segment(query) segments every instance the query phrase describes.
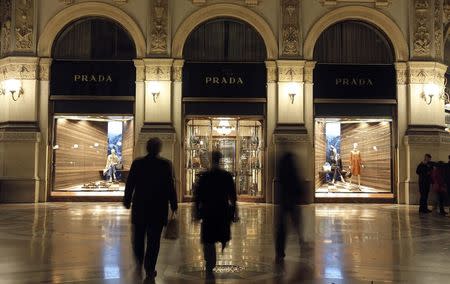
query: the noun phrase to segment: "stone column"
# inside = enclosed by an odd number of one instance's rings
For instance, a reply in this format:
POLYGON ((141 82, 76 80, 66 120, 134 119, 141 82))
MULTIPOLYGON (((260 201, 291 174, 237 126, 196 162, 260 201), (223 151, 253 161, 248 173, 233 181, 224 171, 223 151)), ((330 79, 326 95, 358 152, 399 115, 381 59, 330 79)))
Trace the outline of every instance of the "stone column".
POLYGON ((268 204, 274 202, 274 191, 276 171, 275 170, 275 161, 276 157, 275 152, 275 144, 273 140, 274 136, 274 132, 277 124, 277 96, 278 92, 277 85, 277 70, 276 61, 266 61, 267 75, 267 102, 266 131, 266 138, 265 175, 265 200, 268 204))
POLYGON ((443 95, 445 73, 447 66, 437 62, 421 61, 410 61, 408 65, 409 80, 407 100, 407 129, 403 138, 405 159, 401 162, 405 169, 405 175, 403 179, 405 195, 404 200, 406 204, 418 204, 419 199, 417 177, 415 171, 417 166, 423 158, 424 154, 428 153, 432 155, 434 161, 447 161, 447 157, 450 153, 450 136, 445 130, 445 114, 444 107, 445 99, 443 95), (431 84, 435 85, 434 91, 431 89, 434 94, 431 98, 427 93, 431 84))
POLYGON ((147 58, 143 59, 145 66, 145 86, 143 103, 144 107, 144 123, 139 134, 138 143, 136 150, 138 156, 146 155, 146 143, 149 138, 154 137, 159 137, 163 142, 162 156, 172 161, 174 158, 174 151, 175 133, 172 122, 171 104, 172 100, 171 79, 171 72, 173 59, 154 59, 147 58))
MULTIPOLYGON (((305 89, 304 78, 305 61, 299 60, 277 60, 278 72, 278 106, 277 125, 275 130, 273 139, 275 146, 275 163, 277 163, 285 150, 296 154, 298 170, 307 191, 304 202, 312 203, 314 198, 313 184, 314 154, 311 139, 312 135, 305 126, 305 109, 311 114, 311 108, 305 108, 305 89)), ((278 181, 275 179, 274 190, 277 190, 278 181)), ((306 101, 311 105, 311 97, 306 101)), ((311 124, 311 117, 308 117, 309 124, 311 124)), ((278 165, 275 165, 275 174, 277 169, 278 165)), ((309 69, 311 64, 308 64, 309 69)))
POLYGON ((5 82, 10 79, 15 79, 20 81, 20 90, 15 92, 14 96, 8 89, 4 89, 4 94, 1 99, 0 111, 1 115, 0 128, 0 202, 37 202, 39 199, 40 183, 39 162, 39 146, 41 135, 38 122, 39 118, 38 113, 39 98, 37 95, 37 81, 39 72, 38 63, 38 58, 30 57, 8 57, 0 60, 0 81, 5 82))
POLYGON ((177 191, 179 199, 181 200, 184 194, 183 189, 185 170, 183 162, 184 137, 182 136, 184 132, 184 119, 182 109, 183 104, 182 101, 182 68, 185 60, 178 59, 173 60, 172 73, 172 111, 173 125, 175 129, 174 156, 173 165, 174 163, 176 181, 177 187, 177 191))

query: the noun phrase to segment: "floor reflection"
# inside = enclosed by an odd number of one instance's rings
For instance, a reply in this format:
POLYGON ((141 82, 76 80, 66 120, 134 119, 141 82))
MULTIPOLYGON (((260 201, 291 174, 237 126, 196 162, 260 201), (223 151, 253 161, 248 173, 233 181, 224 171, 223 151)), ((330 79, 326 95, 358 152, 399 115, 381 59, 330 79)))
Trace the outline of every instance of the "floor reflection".
MULTIPOLYGON (((179 211, 181 237, 176 241, 163 240, 157 267, 158 275, 155 283, 274 283, 373 283, 393 282, 416 283, 446 283, 450 277, 448 266, 450 241, 450 218, 431 214, 419 217, 416 206, 349 204, 319 204, 302 206, 302 236, 306 242, 299 245, 298 237, 292 230, 288 232, 285 263, 275 265, 273 240, 274 236, 274 206, 262 204, 240 204, 241 221, 232 226, 232 240, 224 253, 218 253, 218 268, 214 279, 205 279, 201 246, 199 242, 200 226, 192 221, 192 204, 181 204, 179 211)), ((133 271, 132 254, 130 246, 129 212, 118 203, 49 203, 45 204, 1 204, 0 209, 0 283, 140 283, 133 271)))

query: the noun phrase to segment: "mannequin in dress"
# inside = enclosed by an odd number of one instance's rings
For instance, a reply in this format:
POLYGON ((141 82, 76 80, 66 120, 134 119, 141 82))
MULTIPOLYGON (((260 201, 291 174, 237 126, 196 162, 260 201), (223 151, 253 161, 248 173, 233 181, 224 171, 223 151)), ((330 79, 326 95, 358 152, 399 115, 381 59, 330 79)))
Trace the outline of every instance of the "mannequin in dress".
POLYGON ((337 149, 332 145, 330 147, 330 158, 332 167, 334 174, 333 172, 332 184, 334 184, 336 180, 336 179, 340 177, 341 181, 345 183, 344 177, 343 176, 341 172, 342 164, 342 162, 339 153, 337 153, 337 149))
POLYGON ((362 165, 361 157, 360 152, 358 149, 358 143, 353 143, 353 149, 351 150, 350 157, 350 168, 352 176, 351 175, 350 181, 350 185, 352 182, 353 176, 357 176, 358 182, 358 189, 360 186, 360 177, 362 165))
POLYGON ((106 164, 105 169, 105 174, 107 173, 109 177, 109 181, 111 182, 113 181, 117 181, 116 172, 116 165, 119 164, 120 160, 119 156, 117 156, 116 151, 113 149, 111 149, 111 153, 112 154, 108 155, 106 164))

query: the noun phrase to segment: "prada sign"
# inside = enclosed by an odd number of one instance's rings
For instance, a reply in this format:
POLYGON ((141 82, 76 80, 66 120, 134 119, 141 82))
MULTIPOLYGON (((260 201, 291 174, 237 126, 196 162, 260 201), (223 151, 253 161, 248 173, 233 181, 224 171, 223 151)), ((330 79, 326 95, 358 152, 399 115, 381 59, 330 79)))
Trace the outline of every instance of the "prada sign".
POLYGON ((266 68, 264 63, 188 63, 183 64, 183 97, 201 97, 205 98, 209 97, 234 98, 266 98, 266 68))
POLYGON ((51 71, 51 96, 135 96, 135 87, 136 73, 133 61, 60 61, 56 60, 52 62, 51 71))
POLYGON ((326 64, 317 64, 313 73, 314 84, 313 88, 314 94, 314 98, 341 99, 396 99, 396 75, 394 65, 348 65, 326 64))

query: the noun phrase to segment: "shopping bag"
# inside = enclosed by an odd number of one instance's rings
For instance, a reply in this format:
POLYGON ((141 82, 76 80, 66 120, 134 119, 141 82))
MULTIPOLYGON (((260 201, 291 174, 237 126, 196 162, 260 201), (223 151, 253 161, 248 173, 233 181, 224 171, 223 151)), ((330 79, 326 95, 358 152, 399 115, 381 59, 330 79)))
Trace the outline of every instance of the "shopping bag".
POLYGON ((165 239, 174 240, 178 238, 179 236, 179 225, 178 220, 173 213, 172 215, 169 219, 165 229, 164 237, 165 239))

